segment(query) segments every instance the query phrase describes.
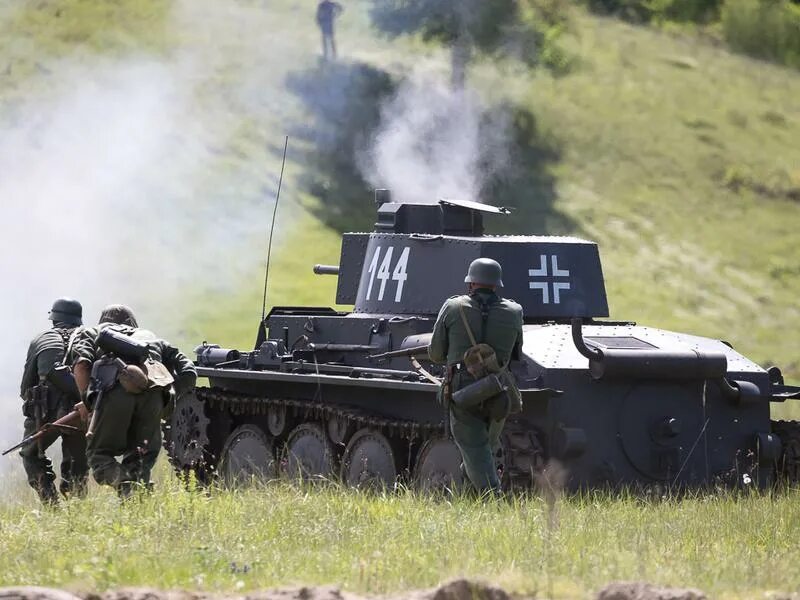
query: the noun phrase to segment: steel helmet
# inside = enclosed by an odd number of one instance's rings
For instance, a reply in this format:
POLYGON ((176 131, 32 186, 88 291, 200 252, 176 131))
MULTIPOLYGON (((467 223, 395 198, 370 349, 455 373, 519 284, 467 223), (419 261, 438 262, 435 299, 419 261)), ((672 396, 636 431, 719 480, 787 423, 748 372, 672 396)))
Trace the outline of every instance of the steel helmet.
POLYGON ((105 307, 102 312, 98 323, 111 323, 123 325, 127 325, 133 327, 138 327, 138 324, 134 315, 130 308, 121 304, 113 304, 105 307))
POLYGON ((68 298, 58 298, 53 304, 48 317, 51 321, 64 323, 77 326, 82 325, 82 305, 76 300, 68 298))
POLYGON ((471 263, 464 281, 467 283, 479 284, 496 287, 503 287, 502 276, 502 267, 497 261, 487 258, 478 258, 471 263))

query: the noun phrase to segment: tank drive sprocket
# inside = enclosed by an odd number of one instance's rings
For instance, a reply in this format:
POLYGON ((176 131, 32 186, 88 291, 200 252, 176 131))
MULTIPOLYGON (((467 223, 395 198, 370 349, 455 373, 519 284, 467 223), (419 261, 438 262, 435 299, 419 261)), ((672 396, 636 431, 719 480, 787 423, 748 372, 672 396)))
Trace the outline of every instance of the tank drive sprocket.
POLYGON ((779 437, 782 447, 781 456, 778 462, 778 482, 794 485, 800 484, 800 422, 796 421, 772 421, 772 431, 779 437))
POLYGON ((210 421, 206 415, 204 405, 197 394, 184 394, 178 398, 171 418, 165 423, 164 432, 164 445, 170 458, 170 461, 177 470, 182 471, 199 467, 204 464, 206 449, 209 444, 208 428, 210 421))

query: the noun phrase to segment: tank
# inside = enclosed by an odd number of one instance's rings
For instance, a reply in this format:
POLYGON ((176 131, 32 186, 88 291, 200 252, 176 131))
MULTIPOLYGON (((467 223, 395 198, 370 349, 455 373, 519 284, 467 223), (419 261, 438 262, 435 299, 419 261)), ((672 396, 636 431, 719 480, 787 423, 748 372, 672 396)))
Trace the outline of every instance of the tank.
POLYGON ((439 308, 448 297, 465 291, 464 275, 471 260, 487 256, 500 262, 504 270, 503 296, 516 300, 524 309, 524 341, 521 356, 510 364, 522 392, 524 411, 509 417, 495 459, 506 488, 526 489, 551 476, 568 490, 629 487, 690 488, 709 486, 768 486, 783 480, 797 481, 800 467, 800 428, 796 422, 773 422, 770 417, 770 404, 800 398, 800 388, 785 385, 779 368, 764 369, 723 341, 610 320, 599 250, 595 243, 571 237, 487 235, 483 220, 509 218, 510 210, 471 202, 444 200, 430 204, 395 203, 384 190, 376 193, 377 218, 373 232, 343 234, 339 265, 312 267, 321 276, 337 276, 336 304, 354 306, 346 313, 327 307, 275 306, 258 325, 255 349, 245 351, 204 343, 196 349, 199 376, 209 382, 194 395, 179 399, 164 433, 171 463, 181 472, 194 471, 202 482, 217 477, 229 483, 257 478, 338 479, 350 486, 414 485, 422 489, 456 488, 464 484, 460 455, 448 433, 447 413, 438 402, 436 381, 443 369, 429 362, 425 351, 439 308))

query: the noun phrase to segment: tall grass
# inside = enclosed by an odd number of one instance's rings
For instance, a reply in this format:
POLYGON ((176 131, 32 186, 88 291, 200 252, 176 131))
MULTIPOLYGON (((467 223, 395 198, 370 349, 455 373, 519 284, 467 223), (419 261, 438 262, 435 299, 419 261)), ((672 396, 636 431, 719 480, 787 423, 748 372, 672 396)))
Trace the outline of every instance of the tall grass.
POLYGON ((755 57, 780 63, 800 69, 800 6, 787 0, 727 0, 722 9, 721 18, 725 39, 733 49, 755 57))
POLYGON ((444 502, 406 491, 372 495, 333 486, 305 488, 279 483, 238 491, 191 492, 170 479, 153 494, 121 504, 110 491, 94 491, 88 499, 69 502, 59 511, 39 511, 23 505, 0 506, 0 585, 36 584, 78 590, 97 590, 132 585, 219 591, 247 590, 292 584, 335 584, 356 592, 385 593, 432 585, 459 575, 492 580, 515 592, 563 598, 584 596, 615 579, 642 579, 663 584, 697 586, 718 598, 751 597, 763 590, 796 590, 800 584, 800 572, 795 568, 800 508, 800 493, 689 498, 651 502, 633 497, 611 498, 598 494, 562 500, 550 506, 537 497, 484 501, 463 497, 444 502))

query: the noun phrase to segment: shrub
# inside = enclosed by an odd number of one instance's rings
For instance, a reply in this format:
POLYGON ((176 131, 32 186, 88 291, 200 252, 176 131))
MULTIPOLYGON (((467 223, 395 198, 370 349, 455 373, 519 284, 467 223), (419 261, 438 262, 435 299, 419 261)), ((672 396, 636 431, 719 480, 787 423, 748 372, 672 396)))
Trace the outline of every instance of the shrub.
POLYGON ((725 39, 733 49, 757 58, 768 60, 795 67, 800 69, 800 5, 783 0, 727 0, 723 7, 721 17, 725 39))
POLYGON ((636 23, 646 23, 652 21, 671 21, 708 23, 718 18, 722 0, 585 0, 588 7, 594 12, 611 15, 636 23))

